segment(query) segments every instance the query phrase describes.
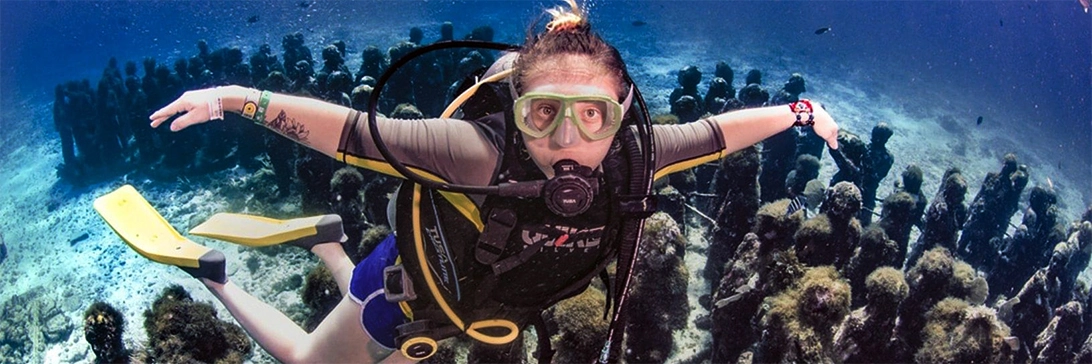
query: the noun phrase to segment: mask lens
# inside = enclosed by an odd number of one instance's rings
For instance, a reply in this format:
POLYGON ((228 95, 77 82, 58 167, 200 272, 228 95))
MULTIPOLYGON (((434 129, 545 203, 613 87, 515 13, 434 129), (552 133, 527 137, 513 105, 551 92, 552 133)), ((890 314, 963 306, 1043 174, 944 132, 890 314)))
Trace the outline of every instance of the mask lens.
POLYGON ((602 100, 581 100, 573 103, 572 108, 572 112, 590 138, 596 138, 603 134, 613 132, 612 129, 614 123, 613 110, 607 102, 602 100))
POLYGON ((517 101, 516 106, 518 125, 522 131, 530 136, 538 138, 546 136, 551 131, 563 108, 563 102, 559 99, 541 96, 530 96, 521 98, 517 101))

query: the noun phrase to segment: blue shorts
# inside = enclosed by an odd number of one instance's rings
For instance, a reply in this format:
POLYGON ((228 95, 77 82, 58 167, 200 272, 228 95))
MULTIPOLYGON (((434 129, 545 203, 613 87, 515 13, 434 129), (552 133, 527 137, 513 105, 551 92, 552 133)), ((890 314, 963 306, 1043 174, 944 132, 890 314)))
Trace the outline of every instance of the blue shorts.
POLYGON ((398 303, 387 302, 384 292, 383 281, 383 269, 395 264, 398 254, 393 233, 378 245, 373 252, 359 263, 354 269, 350 282, 349 293, 352 299, 361 305, 362 315, 362 325, 365 332, 373 341, 386 348, 392 350, 396 349, 397 326, 407 322, 407 318, 398 303))

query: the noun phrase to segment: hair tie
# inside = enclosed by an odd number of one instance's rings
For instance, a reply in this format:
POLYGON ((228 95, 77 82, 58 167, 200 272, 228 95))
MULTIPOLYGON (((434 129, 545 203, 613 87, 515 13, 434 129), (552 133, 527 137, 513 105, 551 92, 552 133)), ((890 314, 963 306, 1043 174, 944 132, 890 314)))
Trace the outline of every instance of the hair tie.
POLYGON ((566 0, 571 9, 567 10, 560 6, 546 10, 554 19, 545 25, 548 32, 558 32, 577 28, 586 22, 582 9, 576 4, 575 0, 566 0))

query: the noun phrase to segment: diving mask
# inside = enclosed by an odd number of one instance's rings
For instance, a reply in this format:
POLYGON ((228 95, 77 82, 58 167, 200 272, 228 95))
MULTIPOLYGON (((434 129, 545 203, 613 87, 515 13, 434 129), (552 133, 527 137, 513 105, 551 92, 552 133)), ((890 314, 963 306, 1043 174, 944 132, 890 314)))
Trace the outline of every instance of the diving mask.
POLYGON ((583 135, 592 140, 600 140, 613 136, 620 128, 627 108, 632 98, 632 85, 629 94, 623 104, 610 97, 602 95, 566 95, 544 92, 529 92, 518 98, 515 102, 514 110, 517 128, 531 138, 540 138, 548 136, 568 118, 574 123, 583 135))

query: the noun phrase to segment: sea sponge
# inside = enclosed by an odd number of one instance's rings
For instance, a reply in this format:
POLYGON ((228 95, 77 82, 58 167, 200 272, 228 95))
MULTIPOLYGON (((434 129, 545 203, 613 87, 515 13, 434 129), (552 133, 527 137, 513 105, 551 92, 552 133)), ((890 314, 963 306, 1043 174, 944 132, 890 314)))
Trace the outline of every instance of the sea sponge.
POLYGON ((390 229, 387 225, 379 224, 372 226, 363 232, 361 239, 357 242, 349 241, 343 245, 347 254, 352 262, 359 263, 362 259, 366 257, 385 239, 392 233, 390 229))
POLYGON ((790 199, 782 199, 764 205, 759 209, 756 217, 754 231, 763 242, 762 246, 764 251, 781 250, 790 246, 793 236, 805 218, 803 211, 797 211, 791 214, 787 214, 788 208, 790 203, 790 199))
POLYGON ((311 313, 304 324, 304 328, 309 332, 314 330, 318 325, 334 308, 340 301, 343 294, 340 290, 330 270, 325 265, 320 264, 309 271, 300 292, 302 302, 311 309, 311 313))
POLYGON ((831 329, 849 313, 851 290, 850 286, 842 279, 833 267, 826 266, 809 269, 804 275, 800 282, 801 290, 801 319, 816 328, 831 329))
POLYGON ((883 310, 887 309, 895 311, 899 303, 909 295, 909 287, 901 270, 890 267, 882 267, 869 274, 865 282, 867 302, 869 307, 873 310, 883 310))
POLYGON ((824 213, 804 221, 794 236, 795 243, 799 257, 803 263, 811 266, 830 265, 834 264, 841 258, 845 259, 838 263, 843 263, 849 258, 847 254, 843 255, 838 253, 848 252, 851 247, 838 246, 840 241, 836 238, 829 218, 824 213))
POLYGON ((652 121, 653 125, 672 125, 679 124, 679 117, 673 114, 661 114, 653 116, 652 121))
POLYGON ((584 363, 593 362, 598 356, 609 327, 609 320, 604 318, 603 312, 606 302, 606 298, 602 290, 590 287, 581 294, 562 301, 546 311, 545 318, 549 325, 556 325, 556 332, 551 340, 555 350, 554 362, 563 363, 584 363))
POLYGON ((827 191, 826 197, 820 207, 820 212, 826 213, 832 217, 842 220, 847 220, 856 215, 861 208, 862 204, 862 196, 859 188, 852 183, 846 181, 842 181, 829 188, 827 191))
POLYGON ((357 193, 364 187, 364 177, 356 168, 350 167, 344 167, 336 170, 330 182, 330 191, 344 198, 349 198, 353 194, 357 193))
POLYGON ((90 345, 96 357, 96 363, 129 363, 129 352, 122 341, 125 324, 124 316, 115 308, 107 303, 100 301, 96 301, 84 312, 84 328, 85 338, 90 345))
POLYGON ((186 290, 177 284, 166 288, 154 302, 151 308, 144 313, 145 318, 144 325, 149 340, 144 353, 135 361, 177 363, 194 361, 224 363, 242 363, 251 353, 251 342, 241 327, 218 319, 214 307, 207 303, 193 301, 186 290))
POLYGON ((959 260, 955 260, 953 264, 953 270, 952 279, 950 285, 950 294, 954 297, 961 298, 974 305, 980 305, 984 303, 989 293, 989 287, 985 278, 980 275, 968 264, 959 260))
POLYGON ((390 117, 396 119, 421 119, 425 116, 423 114, 415 105, 407 103, 403 103, 397 105, 391 113, 390 117))
POLYGON ((981 306, 973 306, 959 299, 949 298, 939 302, 926 315, 927 322, 923 331, 923 345, 915 355, 915 361, 925 363, 951 362, 968 363, 1012 363, 1012 349, 1005 339, 1009 334, 1009 328, 999 321, 992 309, 981 306))
POLYGON ((849 312, 851 294, 849 285, 839 278, 837 271, 832 267, 816 267, 808 270, 800 280, 797 287, 784 292, 767 300, 766 305, 769 309, 761 320, 762 336, 755 353, 754 362, 830 362, 834 359, 833 344, 834 330, 849 312))

